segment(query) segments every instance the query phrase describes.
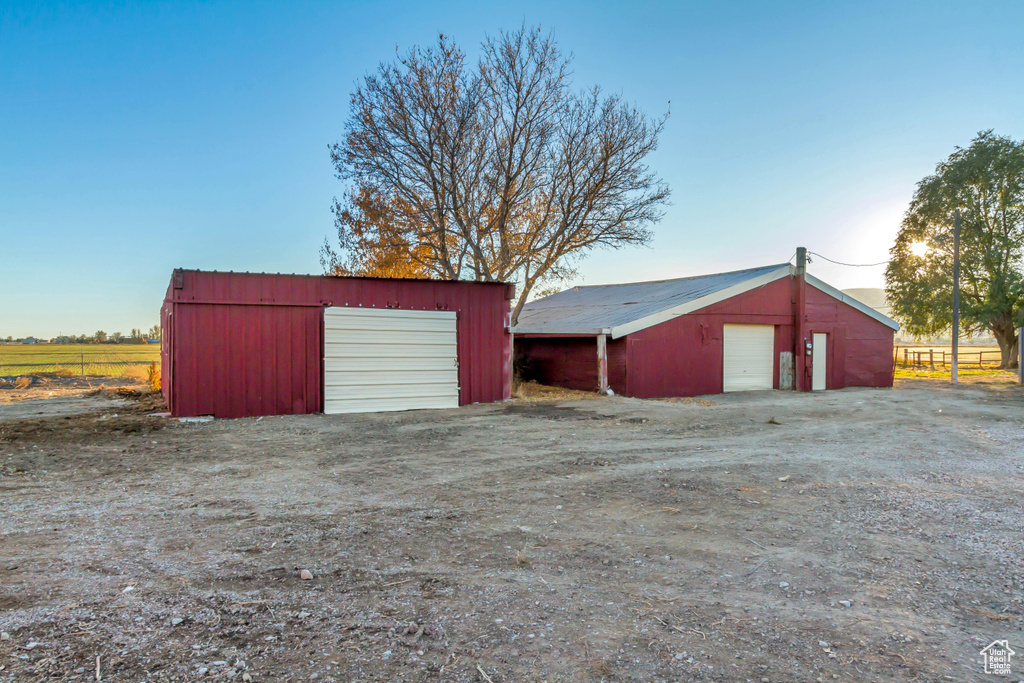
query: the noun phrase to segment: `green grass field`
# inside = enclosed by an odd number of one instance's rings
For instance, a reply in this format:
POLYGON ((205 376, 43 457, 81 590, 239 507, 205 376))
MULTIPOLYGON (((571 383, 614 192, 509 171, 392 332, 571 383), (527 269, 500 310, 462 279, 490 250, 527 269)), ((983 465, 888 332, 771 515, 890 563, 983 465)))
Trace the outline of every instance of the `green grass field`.
POLYGON ((160 348, 158 344, 87 344, 83 345, 45 344, 24 345, 18 344, 0 344, 0 376, 11 376, 46 373, 56 373, 68 375, 87 375, 120 377, 129 374, 145 375, 146 366, 153 362, 160 362, 159 354, 160 348))

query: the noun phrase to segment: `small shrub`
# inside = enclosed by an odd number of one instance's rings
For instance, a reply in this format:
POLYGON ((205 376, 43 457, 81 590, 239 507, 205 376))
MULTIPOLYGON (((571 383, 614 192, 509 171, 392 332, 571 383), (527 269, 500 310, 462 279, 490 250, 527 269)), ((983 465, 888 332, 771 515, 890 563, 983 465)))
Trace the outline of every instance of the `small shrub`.
POLYGON ((148 372, 147 381, 150 387, 154 391, 161 391, 161 369, 157 362, 152 362, 148 368, 148 372))
POLYGON ((25 389, 29 387, 32 383, 32 379, 26 376, 22 376, 17 378, 14 382, 14 387, 17 389, 25 389))

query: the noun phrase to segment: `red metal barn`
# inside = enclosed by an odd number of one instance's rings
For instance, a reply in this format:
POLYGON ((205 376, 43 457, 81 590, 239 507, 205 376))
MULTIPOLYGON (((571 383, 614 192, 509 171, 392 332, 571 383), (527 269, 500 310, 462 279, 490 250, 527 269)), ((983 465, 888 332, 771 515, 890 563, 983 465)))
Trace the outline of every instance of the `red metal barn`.
POLYGON ((820 390, 853 386, 890 387, 893 379, 893 335, 898 323, 788 263, 746 270, 665 281, 574 288, 525 305, 514 332, 516 361, 524 378, 547 384, 585 390, 611 389, 618 394, 643 398, 702 395, 741 390, 774 389, 820 390))
POLYGON ((161 310, 163 390, 173 416, 211 415, 228 418, 262 415, 439 408, 507 399, 511 389, 511 338, 508 329, 513 286, 503 283, 212 272, 175 269, 161 310))

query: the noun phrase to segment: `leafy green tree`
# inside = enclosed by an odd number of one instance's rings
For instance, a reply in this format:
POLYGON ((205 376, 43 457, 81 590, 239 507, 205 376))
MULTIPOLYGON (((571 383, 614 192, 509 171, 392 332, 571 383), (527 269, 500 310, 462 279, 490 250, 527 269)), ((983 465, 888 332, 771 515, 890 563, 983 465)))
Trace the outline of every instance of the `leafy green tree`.
POLYGON ((104 331, 100 330, 93 335, 93 340, 97 343, 105 343, 107 339, 107 335, 104 331))
POLYGON ((886 292, 894 314, 909 333, 918 337, 946 333, 952 328, 953 225, 955 209, 961 212, 961 278, 960 317, 964 332, 970 334, 986 330, 992 333, 1001 350, 1001 368, 1011 367, 1017 363, 1017 327, 1021 324, 1024 299, 1024 143, 988 131, 980 132, 968 148, 957 147, 951 156, 937 165, 935 173, 921 180, 890 252, 891 259, 886 271, 886 292))

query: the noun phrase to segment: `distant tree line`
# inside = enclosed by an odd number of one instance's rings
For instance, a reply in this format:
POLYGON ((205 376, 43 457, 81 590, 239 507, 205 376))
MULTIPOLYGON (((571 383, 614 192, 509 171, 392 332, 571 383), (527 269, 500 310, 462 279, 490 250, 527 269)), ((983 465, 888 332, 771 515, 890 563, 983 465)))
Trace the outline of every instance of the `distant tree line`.
POLYGON ((49 339, 38 338, 30 336, 19 338, 8 336, 4 341, 11 343, 31 343, 46 342, 58 344, 143 344, 150 340, 161 338, 161 329, 159 325, 154 325, 145 333, 140 329, 133 328, 127 336, 119 332, 109 334, 102 330, 97 331, 91 335, 62 335, 49 339))

